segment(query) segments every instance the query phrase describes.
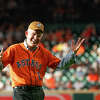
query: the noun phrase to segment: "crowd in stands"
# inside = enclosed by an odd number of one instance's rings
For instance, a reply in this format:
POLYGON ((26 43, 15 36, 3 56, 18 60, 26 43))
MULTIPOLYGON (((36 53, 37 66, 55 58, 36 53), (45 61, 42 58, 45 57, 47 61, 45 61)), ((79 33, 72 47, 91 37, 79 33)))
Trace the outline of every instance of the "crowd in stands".
MULTIPOLYGON (((99 89, 100 87, 100 37, 98 34, 100 33, 97 33, 96 28, 94 24, 88 24, 90 25, 86 25, 80 34, 75 33, 73 33, 72 29, 69 27, 59 28, 54 30, 50 30, 46 31, 44 38, 42 41, 43 45, 48 49, 56 56, 60 58, 64 57, 69 51, 70 50, 71 42, 74 38, 75 41, 79 35, 82 37, 85 37, 86 39, 85 43, 82 45, 77 53, 77 56, 76 63, 71 66, 65 70, 58 70, 54 71, 51 69, 47 69, 47 71, 43 81, 44 85, 43 84, 44 89, 54 89, 58 90, 65 89, 72 89, 76 90, 85 89, 99 89)), ((0 25, 0 48, 4 47, 4 50, 9 46, 15 43, 22 42, 23 42, 25 38, 24 33, 25 31, 24 24, 20 24, 16 26, 13 24, 2 23, 4 24, 0 25)), ((12 90, 11 86, 11 82, 9 72, 9 64, 8 67, 4 68, 2 72, 0 72, 0 91, 3 90, 12 90)))
POLYGON ((58 22, 65 22, 65 21, 81 19, 96 20, 98 19, 99 21, 100 13, 99 15, 100 9, 100 1, 98 0, 28 0, 30 1, 26 0, 27 1, 23 0, 0 0, 0 21, 4 21, 3 20, 11 22, 17 23, 25 21, 27 22, 32 19, 42 19, 46 22, 53 22, 51 23, 58 22))

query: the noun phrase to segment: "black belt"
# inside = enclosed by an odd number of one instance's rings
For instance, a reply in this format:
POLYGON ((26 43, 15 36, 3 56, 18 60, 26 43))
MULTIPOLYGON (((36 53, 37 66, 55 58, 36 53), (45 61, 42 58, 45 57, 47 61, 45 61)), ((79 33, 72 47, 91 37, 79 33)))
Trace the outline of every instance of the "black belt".
POLYGON ((41 86, 17 86, 13 88, 15 89, 19 89, 30 90, 34 90, 41 89, 43 87, 41 86))

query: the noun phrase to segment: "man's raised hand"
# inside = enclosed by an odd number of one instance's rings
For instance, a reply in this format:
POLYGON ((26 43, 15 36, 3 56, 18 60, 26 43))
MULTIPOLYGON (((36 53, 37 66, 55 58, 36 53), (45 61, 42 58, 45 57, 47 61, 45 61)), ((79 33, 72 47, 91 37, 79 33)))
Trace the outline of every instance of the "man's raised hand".
POLYGON ((81 45, 83 43, 85 39, 80 37, 79 37, 77 42, 75 43, 73 39, 72 42, 71 47, 72 51, 77 52, 81 45))

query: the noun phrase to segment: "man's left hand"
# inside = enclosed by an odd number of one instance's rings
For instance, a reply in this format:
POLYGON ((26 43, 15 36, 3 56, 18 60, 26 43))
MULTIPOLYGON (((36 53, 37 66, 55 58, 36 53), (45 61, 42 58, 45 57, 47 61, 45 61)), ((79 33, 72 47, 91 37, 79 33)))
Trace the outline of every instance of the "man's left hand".
POLYGON ((75 43, 73 39, 72 42, 71 47, 72 51, 77 52, 81 45, 83 43, 85 39, 80 37, 79 37, 77 42, 75 43))

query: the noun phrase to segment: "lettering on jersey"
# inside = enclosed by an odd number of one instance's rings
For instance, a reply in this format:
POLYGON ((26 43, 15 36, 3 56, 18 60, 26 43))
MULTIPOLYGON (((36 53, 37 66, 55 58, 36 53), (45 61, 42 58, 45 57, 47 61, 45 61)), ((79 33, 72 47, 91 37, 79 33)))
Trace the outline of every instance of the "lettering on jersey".
POLYGON ((18 68, 20 68, 21 65, 19 61, 17 63, 18 68))
POLYGON ((21 60, 21 64, 24 68, 25 65, 25 61, 23 60, 21 60))
POLYGON ((29 59, 22 59, 21 61, 17 61, 16 63, 18 67, 18 68, 26 66, 30 66, 31 65, 33 67, 35 67, 40 70, 42 65, 40 64, 38 63, 40 62, 34 61, 32 58, 31 62, 29 59))
POLYGON ((31 66, 34 67, 34 60, 31 60, 31 66))

